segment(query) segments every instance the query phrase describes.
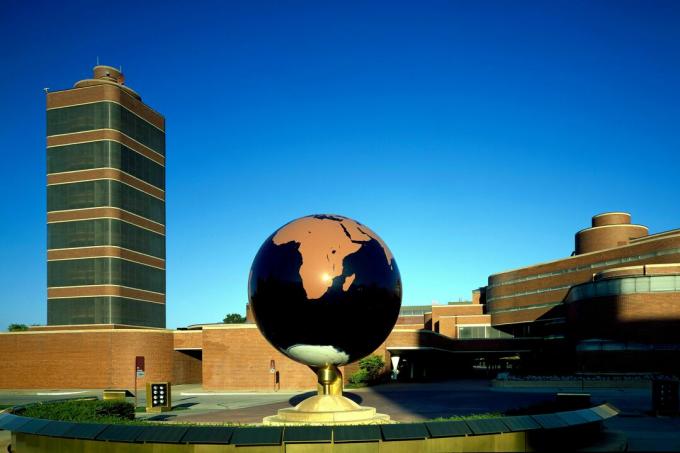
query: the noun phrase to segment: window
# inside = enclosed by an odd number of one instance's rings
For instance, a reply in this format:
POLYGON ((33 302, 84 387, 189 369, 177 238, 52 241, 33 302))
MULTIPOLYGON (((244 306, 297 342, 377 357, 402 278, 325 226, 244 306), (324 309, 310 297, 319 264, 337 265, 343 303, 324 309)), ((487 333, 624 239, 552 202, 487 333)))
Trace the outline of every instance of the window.
POLYGON ((117 142, 108 140, 90 142, 47 148, 47 173, 55 173, 100 168, 115 168, 120 170, 161 189, 165 188, 165 171, 164 167, 150 159, 117 142))
POLYGON ((120 208, 162 224, 165 222, 165 205, 164 201, 118 181, 112 180, 97 180, 74 183, 50 185, 47 190, 48 199, 47 204, 48 211, 55 211, 107 206, 120 208))
POLYGON ((108 284, 124 286, 161 293, 165 293, 165 270, 122 259, 110 257, 104 258, 94 258, 48 261, 48 287, 80 286, 93 285, 103 285, 108 284))
POLYGON ((101 129, 113 129, 121 132, 162 155, 165 155, 165 133, 120 105, 112 102, 98 102, 94 103, 51 109, 47 111, 47 136, 101 129))
POLYGON ((92 297, 53 299, 48 299, 48 325, 81 324, 120 324, 137 325, 153 327, 165 327, 165 305, 120 297, 106 296, 92 297))
POLYGON ((72 248, 109 245, 129 249, 160 258, 165 258, 165 236, 117 219, 94 219, 89 220, 52 223, 48 224, 48 249, 72 248))

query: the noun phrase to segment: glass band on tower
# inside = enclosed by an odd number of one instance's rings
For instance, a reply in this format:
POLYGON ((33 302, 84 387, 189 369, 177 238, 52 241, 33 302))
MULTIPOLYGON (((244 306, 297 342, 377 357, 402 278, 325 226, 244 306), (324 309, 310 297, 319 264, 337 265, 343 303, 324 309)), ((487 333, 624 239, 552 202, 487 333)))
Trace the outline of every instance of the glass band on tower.
POLYGON ((107 66, 95 66, 93 78, 77 82, 72 89, 47 93, 47 259, 48 325, 101 324, 118 324, 153 327, 165 327, 165 118, 141 102, 141 97, 125 85, 123 74, 117 69, 107 66))

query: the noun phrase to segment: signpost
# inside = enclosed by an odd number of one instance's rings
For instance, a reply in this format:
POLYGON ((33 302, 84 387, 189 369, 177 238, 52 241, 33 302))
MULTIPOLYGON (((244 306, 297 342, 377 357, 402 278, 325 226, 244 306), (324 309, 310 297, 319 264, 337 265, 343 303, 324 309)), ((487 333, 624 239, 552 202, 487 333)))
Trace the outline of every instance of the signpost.
POLYGON ((147 382, 146 385, 147 396, 146 401, 146 412, 163 412, 172 410, 171 395, 171 386, 169 382, 147 382))
MULTIPOLYGON (((135 356, 135 375, 134 379, 135 397, 135 409, 137 406, 137 379, 145 376, 145 356, 135 356)), ((148 394, 147 397, 148 399, 148 394)))

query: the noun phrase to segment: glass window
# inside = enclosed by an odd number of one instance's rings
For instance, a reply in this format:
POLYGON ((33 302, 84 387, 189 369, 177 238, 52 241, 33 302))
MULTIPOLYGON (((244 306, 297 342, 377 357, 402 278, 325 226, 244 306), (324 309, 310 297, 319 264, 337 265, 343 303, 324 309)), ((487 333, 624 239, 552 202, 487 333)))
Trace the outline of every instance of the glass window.
POLYGON ((512 338, 512 335, 496 328, 489 326, 485 326, 486 332, 486 338, 494 339, 511 338, 512 338))
POLYGON ((115 219, 95 219, 90 220, 52 223, 48 224, 48 249, 72 248, 109 245, 121 247, 165 259, 165 236, 126 222, 115 219))
POLYGON ((165 133, 120 105, 112 102, 97 102, 88 104, 52 109, 47 111, 47 136, 101 129, 112 129, 117 130, 161 154, 165 154, 165 133))
POLYGON ((619 285, 619 293, 622 294, 630 294, 635 292, 635 279, 633 278, 628 278, 620 280, 619 285))
POLYGON ((162 293, 165 293, 165 270, 117 258, 88 258, 83 259, 48 261, 48 287, 78 286, 112 284, 162 293))
POLYGON ((650 278, 648 277, 638 277, 640 278, 635 278, 636 292, 649 292, 650 290, 650 278))
POLYGON ((164 167, 142 155, 115 141, 105 140, 47 148, 47 173, 55 173, 100 168, 116 168, 159 188, 164 189, 165 185, 165 171, 164 167))
POLYGON ((650 287, 651 291, 671 291, 675 290, 675 276, 671 275, 667 276, 655 276, 651 278, 650 287))
POLYGON ((486 326, 459 326, 458 329, 458 339, 477 339, 486 338, 486 326))
POLYGON ((164 201, 118 181, 112 180, 98 180, 82 182, 52 185, 48 186, 47 193, 48 197, 47 204, 48 211, 55 211, 108 206, 120 208, 162 224, 165 222, 165 205, 164 201))
POLYGON ((119 297, 104 296, 102 297, 93 297, 54 299, 48 299, 48 325, 89 324, 121 324, 154 327, 165 327, 165 305, 119 297))

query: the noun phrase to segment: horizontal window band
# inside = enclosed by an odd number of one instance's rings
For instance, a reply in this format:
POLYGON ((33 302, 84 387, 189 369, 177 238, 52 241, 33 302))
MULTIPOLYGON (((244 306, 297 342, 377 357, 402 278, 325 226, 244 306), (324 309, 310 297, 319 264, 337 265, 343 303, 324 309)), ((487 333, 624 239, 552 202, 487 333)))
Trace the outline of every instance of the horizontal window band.
POLYGON ((159 153, 128 136, 122 132, 114 129, 97 129, 95 130, 76 132, 50 136, 47 137, 47 148, 59 146, 84 143, 103 140, 110 140, 115 141, 152 160, 163 166, 165 165, 165 156, 159 153))
POLYGON ((47 292, 48 299, 72 298, 79 297, 92 297, 115 296, 142 300, 143 301, 161 304, 165 304, 165 294, 117 285, 86 285, 84 286, 56 287, 48 287, 47 292))
MULTIPOLYGON (((586 281, 580 281, 565 285, 520 292, 507 295, 497 296, 493 296, 493 289, 510 283, 501 284, 487 290, 487 302, 491 307, 494 302, 506 299, 514 298, 554 291, 558 291, 572 288, 578 285, 589 283, 590 279, 586 281)), ((673 255, 680 253, 680 248, 672 248, 659 250, 645 254, 622 258, 622 263, 613 263, 610 261, 593 263, 591 266, 595 268, 602 267, 606 265, 613 266, 620 264, 641 261, 656 257, 673 255)), ((581 272, 583 269, 574 270, 572 269, 568 272, 581 272)), ((540 277, 545 278, 546 276, 540 277)))
POLYGON ((123 286, 140 290, 163 294, 166 292, 166 271, 162 269, 115 257, 98 257, 94 258, 84 258, 64 260, 55 260, 47 261, 47 286, 52 288, 100 285, 108 285, 123 286))
POLYGON ((487 303, 491 303, 495 301, 503 300, 507 299, 520 297, 529 295, 540 294, 548 292, 551 292, 568 289, 575 285, 576 284, 571 284, 554 287, 525 291, 506 295, 487 298, 487 303))
POLYGON ((680 275, 676 274, 660 274, 658 275, 643 275, 625 276, 585 283, 574 286, 565 298, 565 303, 570 303, 602 297, 623 296, 638 294, 644 294, 680 292, 680 275))
POLYGON ((73 222, 78 222, 92 220, 107 219, 119 221, 131 225, 135 226, 159 235, 164 237, 164 234, 142 226, 136 224, 116 217, 92 217, 94 218, 78 219, 65 220, 55 221, 48 221, 47 224, 55 224, 73 222))
POLYGON ((166 240, 165 236, 152 231, 118 219, 104 218, 92 219, 47 223, 47 250, 77 249, 81 248, 105 246, 126 249, 143 255, 165 260, 166 256, 165 251, 166 240))
POLYGON ((112 85, 103 85, 99 85, 76 88, 48 93, 47 100, 47 110, 74 106, 105 101, 117 103, 156 128, 164 132, 165 130, 165 118, 160 114, 145 104, 141 101, 136 99, 121 89, 112 85))
POLYGON ((557 318, 534 319, 516 321, 504 322, 492 322, 491 326, 508 326, 514 324, 532 324, 536 325, 540 323, 542 324, 547 323, 557 323, 565 319, 562 317, 555 317, 557 318))
POLYGON ((158 188, 126 173, 118 169, 108 168, 100 168, 102 169, 81 170, 72 172, 48 174, 47 181, 47 186, 107 179, 116 180, 156 198, 165 201, 165 194, 164 190, 158 188))
POLYGON ((119 332, 123 331, 141 333, 158 332, 165 327, 166 311, 165 305, 136 299, 113 296, 98 296, 96 297, 87 297, 48 299, 47 308, 47 317, 49 328, 49 333, 69 333, 75 324, 76 331, 82 332, 99 333, 111 332, 113 328, 119 332))
POLYGON ((106 101, 92 103, 47 110, 47 136, 59 136, 67 134, 103 129, 109 129, 116 130, 162 155, 165 155, 165 133, 161 130, 150 124, 119 104, 106 101))
MULTIPOLYGON (((654 257, 676 254, 680 254, 680 246, 673 248, 656 250, 645 253, 614 258, 603 261, 599 261, 554 271, 539 273, 507 280, 496 283, 491 283, 486 287, 489 289, 513 284, 523 282, 580 271, 597 269, 602 267, 619 265, 647 259, 654 257)), ((638 242, 625 247, 630 247, 634 245, 653 243, 657 241, 675 238, 676 234, 680 235, 679 233, 672 234, 675 230, 673 232, 667 233, 663 233, 662 237, 652 239, 655 235, 645 238, 645 242, 638 242)), ((489 280, 498 278, 501 274, 494 274, 489 280)), ((577 255, 576 257, 564 258, 564 260, 577 258, 583 255, 577 255)), ((552 264, 552 262, 542 264, 552 264)), ((515 271, 506 271, 509 273, 515 271)))
POLYGON ((123 108, 145 122, 145 123, 163 133, 165 133, 165 130, 147 119, 134 110, 136 108, 126 106, 116 100, 110 99, 98 99, 88 102, 83 102, 70 104, 57 107, 48 107, 45 111, 50 111, 69 108, 101 103, 108 103, 115 104, 123 108))
POLYGON ((117 208, 131 213, 161 225, 165 224, 166 211, 165 202, 133 187, 116 180, 108 179, 103 179, 47 186, 47 209, 48 213, 99 208, 117 208))
POLYGON ((97 140, 93 141, 52 147, 47 147, 47 175, 58 174, 89 170, 109 168, 118 170, 159 189, 165 190, 165 167, 134 150, 113 140, 97 140))
POLYGON ((531 296, 520 298, 514 300, 498 301, 488 305, 487 310, 492 313, 500 310, 515 309, 523 309, 529 307, 539 306, 543 304, 550 304, 558 301, 563 302, 568 294, 570 290, 566 290, 556 293, 549 293, 535 297, 531 296))
MULTIPOLYGON (((114 143, 135 153, 139 156, 149 160, 154 164, 156 164, 164 168, 164 164, 165 160, 164 156, 159 156, 163 159, 155 159, 146 153, 126 144, 119 140, 111 138, 104 139, 98 139, 78 141, 71 143, 59 144, 45 147, 48 151, 48 157, 50 151, 59 152, 66 148, 77 146, 82 146, 90 144, 107 143, 114 143)), ((61 171, 51 172, 52 173, 61 173, 61 171)))
POLYGON ((512 312, 524 311, 538 309, 549 308, 561 305, 563 305, 562 301, 554 302, 523 306, 521 307, 515 307, 496 310, 491 309, 490 313, 492 316, 496 314, 512 312))
POLYGON ((47 217, 47 223, 53 223, 67 221, 87 220, 101 218, 109 218, 121 220, 152 231, 160 234, 165 235, 165 225, 153 221, 116 207, 98 207, 94 208, 88 208, 69 210, 48 212, 47 217))
POLYGON ((115 258, 122 259, 157 268, 165 271, 165 260, 120 247, 110 246, 95 246, 89 247, 63 249, 56 249, 48 250, 48 261, 69 260, 91 258, 115 258))

